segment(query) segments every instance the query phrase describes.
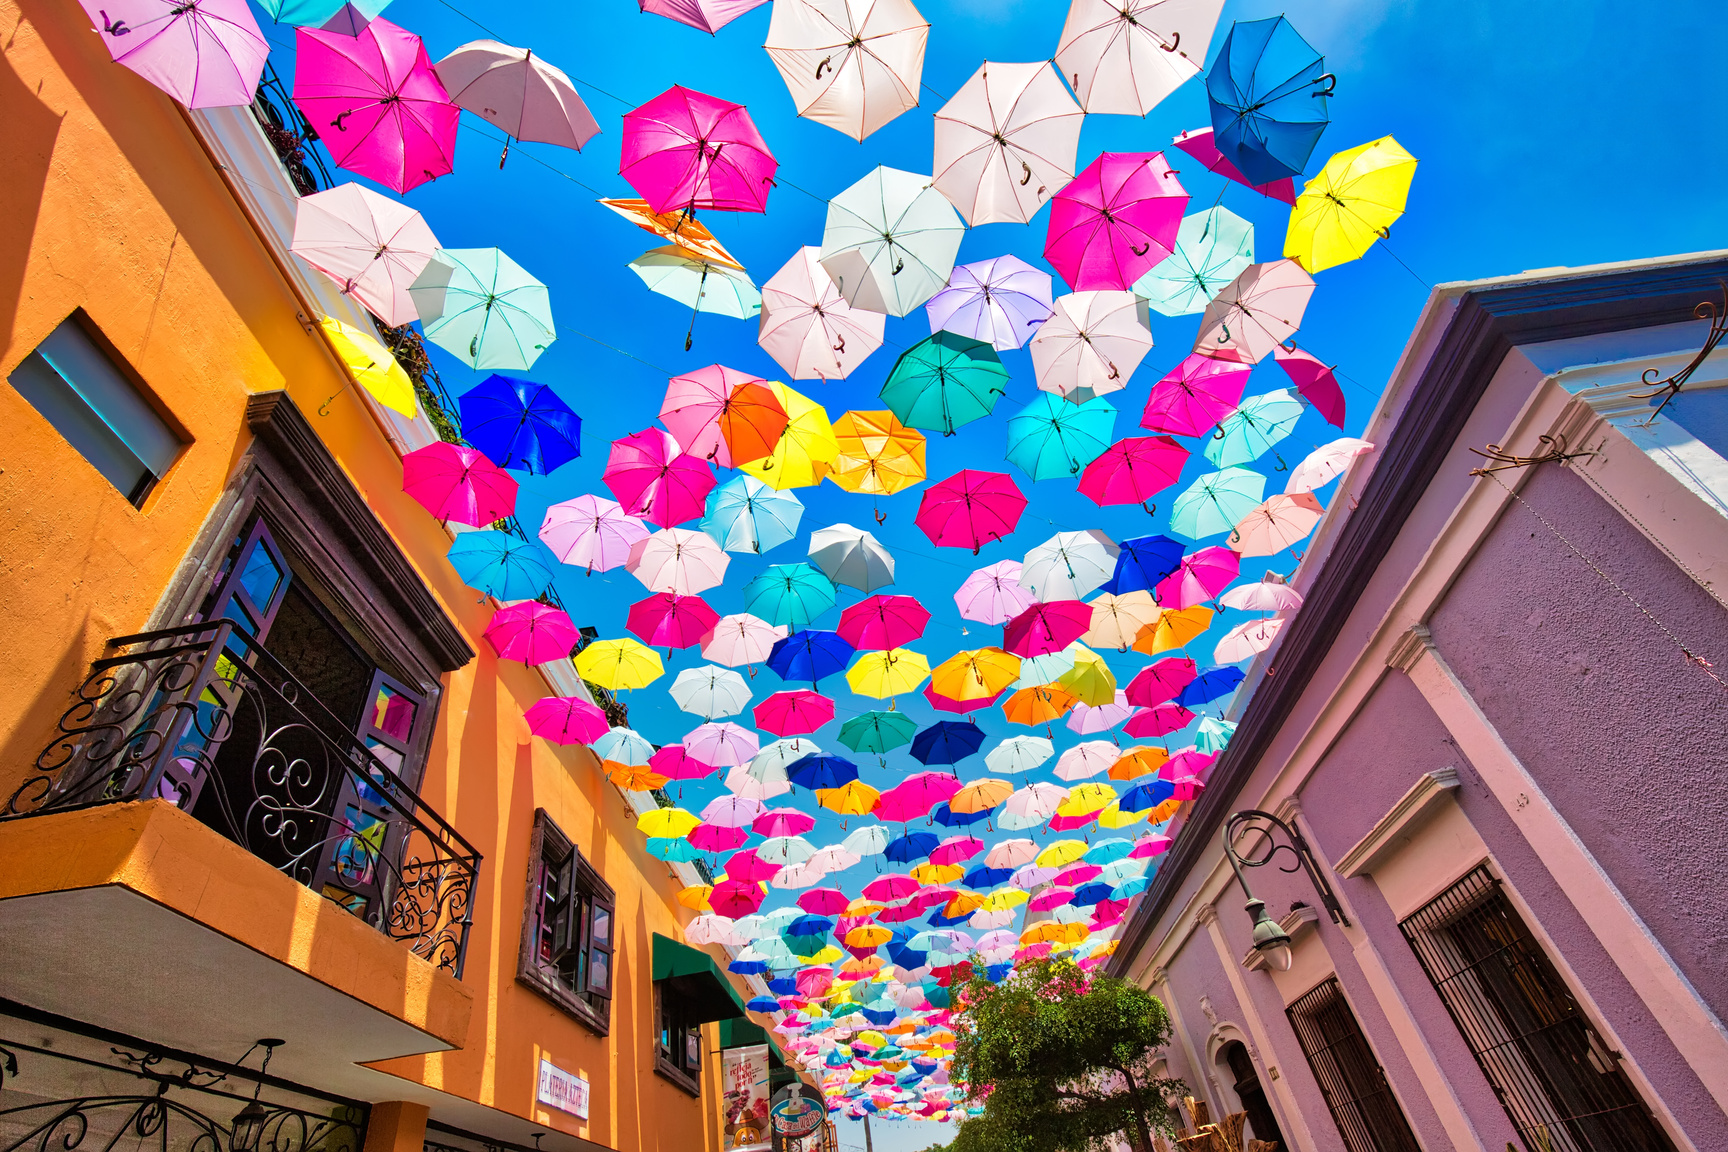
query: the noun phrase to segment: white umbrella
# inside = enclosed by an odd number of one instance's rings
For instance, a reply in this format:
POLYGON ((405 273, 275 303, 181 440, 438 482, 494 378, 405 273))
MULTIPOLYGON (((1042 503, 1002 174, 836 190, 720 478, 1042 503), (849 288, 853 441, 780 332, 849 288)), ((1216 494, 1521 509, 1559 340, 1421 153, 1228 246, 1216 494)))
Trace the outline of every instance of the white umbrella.
POLYGON ((997 352, 1022 347, 1053 311, 1051 276, 1009 254, 958 267, 951 273, 947 286, 927 302, 926 309, 932 332, 944 330, 990 343, 997 352))
POLYGON ((1085 115, 1047 63, 999 63, 987 61, 934 116, 934 186, 945 194, 971 225, 998 222, 1026 223, 1055 191, 1073 180, 1081 125, 1085 115))
POLYGON ((886 318, 882 313, 856 309, 849 305, 817 258, 820 249, 806 245, 761 287, 762 309, 757 343, 795 380, 844 378, 883 343, 886 318))
POLYGON ((1313 278, 1294 260, 1284 259, 1250 266, 1220 292, 1205 309, 1194 347, 1196 353, 1220 359, 1257 363, 1298 331, 1315 286, 1313 278))
POLYGON ((1171 256, 1157 264, 1132 285, 1135 293, 1148 301, 1150 307, 1164 315, 1175 316, 1201 313, 1214 295, 1254 262, 1254 225, 1219 205, 1183 218, 1171 256))
POLYGON ((800 115, 832 127, 860 141, 917 103, 929 25, 909 0, 779 0, 774 5, 765 47, 787 86, 800 115))
POLYGON ((702 822, 719 827, 734 829, 747 827, 766 810, 760 800, 734 795, 722 795, 709 802, 699 814, 702 822))
POLYGON ((689 756, 703 764, 719 767, 732 767, 747 763, 758 754, 758 742, 754 733, 734 723, 722 722, 701 725, 687 734, 682 742, 689 756))
POLYGON ((1304 599, 1301 594, 1271 573, 1267 573, 1261 581, 1239 585, 1224 592, 1218 599, 1219 606, 1241 610, 1274 612, 1300 609, 1304 599))
POLYGON ((1252 510, 1237 524, 1228 541, 1229 547, 1243 556, 1269 556, 1294 546, 1312 531, 1324 514, 1324 509, 1310 491, 1294 494, 1279 494, 1268 498, 1252 510))
POLYGON ((813 866, 813 862, 802 862, 783 866, 768 882, 772 887, 785 890, 794 890, 811 887, 820 882, 827 874, 826 870, 818 866, 813 866))
POLYGON ((703 913, 694 918, 685 928, 686 939, 694 944, 714 944, 741 947, 748 943, 748 938, 737 931, 737 922, 713 913, 703 913))
POLYGON ((589 494, 549 506, 538 536, 563 563, 592 570, 605 570, 626 561, 633 546, 649 536, 651 531, 643 521, 624 513, 619 502, 589 494))
POLYGON ((408 290, 441 246, 419 212, 352 182, 299 199, 290 251, 337 282, 344 294, 351 296, 393 328, 419 318, 408 290))
POLYGON ((880 166, 830 201, 819 260, 849 304, 858 308, 902 317, 942 290, 952 272, 965 227, 948 200, 930 184, 929 177, 880 166))
POLYGON ((1055 58, 1059 70, 1071 81, 1086 112, 1142 116, 1200 70, 1207 58, 1210 43, 1224 0, 1073 0, 1055 58))
POLYGON ((773 625, 751 614, 741 613, 721 617, 713 631, 702 642, 702 653, 705 658, 730 667, 734 667, 765 662, 771 652, 773 644, 788 634, 787 627, 773 625))
POLYGON ((1026 553, 1019 582, 1037 601, 1045 603, 1058 600, 1080 600, 1110 580, 1115 570, 1119 547, 1102 530, 1059 532, 1026 553))
POLYGON ((750 765, 731 768, 728 772, 723 785, 728 791, 740 796, 765 802, 790 791, 792 786, 783 768, 768 768, 759 772, 750 765))
POLYGON ((1023 567, 1018 560, 1003 560, 975 571, 966 578, 953 596, 961 617, 965 619, 992 625, 1002 625, 1031 606, 1032 597, 1020 584, 1023 567))
MULTIPOLYGON (((1013 910, 979 908, 967 922, 969 926, 976 929, 1000 929, 1013 922, 1016 914, 1013 910)), ((1011 958, 1015 948, 1010 948, 1005 951, 1000 949, 983 951, 981 955, 986 964, 1006 961, 1011 958)))
POLYGON ((1246 622, 1232 629, 1223 636, 1215 647, 1214 662, 1219 665, 1232 664, 1248 659, 1270 648, 1285 622, 1281 617, 1246 622))
POLYGON ((1142 302, 1132 291, 1101 290, 1074 293, 1055 299, 1053 316, 1039 327, 1029 344, 1038 389, 1072 398, 1087 399, 1123 388, 1154 342, 1141 317, 1142 302))
POLYGON ((669 689, 670 695, 682 710, 709 720, 739 714, 749 703, 752 693, 743 678, 737 672, 708 665, 686 669, 680 672, 669 689))
POLYGON ((1005 803, 1003 812, 996 822, 1000 828, 1009 831, 1023 830, 1043 824, 1055 814, 1056 808, 1068 797, 1068 789, 1046 782, 1035 782, 1013 793, 1005 803))
POLYGON ((665 528, 632 545, 626 567, 650 592, 663 592, 680 596, 693 595, 722 585, 730 558, 713 538, 701 531, 678 528, 665 528))
POLYGON ((810 859, 816 851, 815 846, 800 836, 781 836, 765 838, 756 848, 756 855, 763 861, 782 865, 801 864, 810 859))
POLYGON ((1046 738, 1029 735, 1018 735, 1004 740, 989 752, 985 759, 986 765, 991 771, 1012 774, 1030 771, 1043 764, 1055 754, 1052 741, 1046 738))
POLYGON ((889 838, 887 829, 880 825, 867 825, 857 829, 848 835, 841 845, 843 849, 860 857, 879 855, 885 851, 889 838))
POLYGON ((579 149, 601 130, 566 74, 530 51, 489 40, 478 40, 461 45, 433 66, 453 103, 494 125, 509 137, 579 149))
POLYGON ((1356 457, 1373 451, 1374 444, 1357 438, 1345 437, 1330 442, 1317 448, 1292 470, 1284 492, 1291 494, 1318 489, 1345 471, 1356 457))
POLYGON ((1108 771, 1122 757, 1122 749, 1111 741, 1088 741, 1071 747, 1059 757, 1055 772, 1058 778, 1071 781, 1087 779, 1108 771))
POLYGON ((1038 854, 1040 847, 1031 839, 1010 839, 999 842, 991 847, 985 856, 984 865, 992 869, 1015 869, 1032 862, 1038 854))
MULTIPOLYGON (((1059 869, 1029 864, 1018 869, 1009 881, 1012 886, 1027 891, 1031 891, 1053 880, 1059 873, 1059 869)), ((1033 822, 1041 823, 1049 817, 1044 817, 1033 822)))
POLYGON ((840 845, 831 845, 818 849, 806 863, 808 867, 819 868, 825 873, 841 872, 861 862, 862 857, 840 845))
POLYGON ((1124 652, 1131 647, 1144 627, 1157 622, 1163 611, 1148 590, 1135 590, 1120 594, 1104 594, 1091 601, 1092 613, 1091 627, 1082 637, 1082 643, 1099 647, 1112 647, 1124 652))
POLYGON ((895 576, 895 560, 872 534, 847 524, 835 524, 811 533, 808 558, 835 584, 850 586, 868 594, 879 588, 893 584, 895 576))

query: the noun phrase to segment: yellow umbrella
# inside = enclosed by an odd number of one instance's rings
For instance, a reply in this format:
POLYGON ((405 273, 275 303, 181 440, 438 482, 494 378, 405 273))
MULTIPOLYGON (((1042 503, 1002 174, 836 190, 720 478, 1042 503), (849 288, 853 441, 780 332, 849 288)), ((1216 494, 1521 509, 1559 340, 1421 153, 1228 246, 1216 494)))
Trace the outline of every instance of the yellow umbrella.
POLYGON ((610 761, 603 761, 610 782, 627 791, 651 791, 665 786, 669 781, 668 777, 660 774, 645 766, 639 765, 628 765, 610 761))
POLYGON ((1030 894, 1024 890, 1016 888, 1007 888, 992 893, 986 897, 982 906, 987 911, 1006 911, 1018 906, 1027 902, 1030 894))
POLYGON ((1080 703, 1094 707, 1113 703, 1118 683, 1102 657, 1080 645, 1071 645, 1069 651, 1076 654, 1075 666, 1057 679, 1056 684, 1078 699, 1080 703))
POLYGON ((952 919, 964 915, 968 915, 982 906, 985 898, 982 894, 970 892, 957 892, 943 909, 943 916, 952 919))
POLYGON ((1117 794, 1111 785, 1100 782, 1089 782, 1078 785, 1070 792, 1069 797, 1056 809, 1056 815, 1073 817, 1088 816, 1099 812, 1117 800, 1117 794))
POLYGON ((701 823, 700 818, 689 812, 676 807, 658 809, 642 814, 637 821, 638 829, 650 837, 673 838, 685 836, 701 823))
POLYGON ((411 418, 417 414, 414 385, 395 358, 374 335, 330 317, 324 317, 320 323, 326 338, 353 379, 383 405, 411 418))
POLYGON ((892 494, 926 479, 926 439, 923 434, 906 427, 889 411, 847 411, 835 420, 833 426, 839 450, 828 476, 836 485, 849 492, 877 495, 892 494))
POLYGON ((805 965, 812 965, 831 964, 841 959, 845 954, 837 947, 831 944, 812 955, 796 957, 805 965))
POLYGON ((1003 705, 1004 716, 1012 723, 1030 726, 1048 723, 1064 715, 1079 703, 1078 697, 1063 688, 1051 684, 1020 689, 1011 695, 1003 705))
POLYGON ((1142 629, 1132 646, 1135 651, 1147 654, 1155 654, 1182 647, 1209 628, 1214 613, 1212 609, 1198 605, 1183 609, 1163 611, 1156 623, 1142 629))
POLYGON ((695 885, 682 889, 678 896, 679 903, 698 912, 708 912, 712 911, 709 901, 713 889, 713 885, 695 885))
POLYGON ((1169 759, 1169 753, 1163 748, 1147 746, 1138 746, 1126 750, 1109 771, 1108 778, 1118 780, 1132 780, 1156 771, 1169 759))
POLYGON ((842 816, 863 815, 873 811, 880 799, 880 791, 858 780, 853 780, 838 788, 816 790, 818 804, 842 816))
POLYGON ((876 948, 892 939, 892 932, 887 928, 877 924, 867 924, 851 929, 845 936, 845 942, 849 947, 862 948, 876 948))
POLYGON ((633 638, 594 641, 574 657, 574 665, 582 678, 609 690, 626 690, 644 687, 664 674, 664 667, 659 656, 652 650, 633 638))
POLYGON ((1072 839, 1056 840, 1044 848, 1035 859, 1036 866, 1043 868, 1061 868, 1085 856, 1088 846, 1084 841, 1072 839))
POLYGON ((866 1067, 857 1070, 850 1074, 846 1079, 847 1083, 857 1084, 866 1082, 872 1079, 875 1074, 875 1068, 866 1067))
POLYGON ((1007 781, 993 778, 981 778, 962 787, 949 801, 951 811, 962 814, 969 814, 993 808, 1002 803, 1014 792, 1014 786, 1007 781))
POLYGON ((987 647, 976 650, 963 650, 941 663, 931 674, 931 691, 952 700, 963 701, 993 698, 1019 677, 1021 659, 999 648, 987 647))
POLYGON ((1144 627, 1156 623, 1162 610, 1147 590, 1138 590, 1118 595, 1103 594, 1091 601, 1092 615, 1091 628, 1081 639, 1086 644, 1126 651, 1144 627))
POLYGON ((877 1048, 885 1046, 888 1042, 887 1036, 883 1032, 871 1029, 867 1029, 857 1034, 854 1042, 865 1044, 877 1048))
POLYGON ((957 865, 942 865, 926 863, 910 870, 910 877, 922 885, 936 885, 949 883, 960 878, 964 873, 964 869, 957 865))
POLYGON ((740 465, 742 470, 776 489, 785 489, 819 484, 840 452, 833 428, 821 405, 777 381, 769 381, 767 386, 781 403, 788 416, 787 426, 773 453, 759 460, 740 465))
POLYGON ((883 699, 916 690, 932 672, 924 655, 905 648, 894 648, 886 651, 865 652, 846 673, 847 683, 856 694, 883 699))
POLYGON ((1118 804, 1112 804, 1098 815, 1097 822, 1099 826, 1108 829, 1119 829, 1127 827, 1146 819, 1147 812, 1126 812, 1121 809, 1118 804))
POLYGON ((1311 274, 1361 257, 1376 241, 1387 237, 1387 229, 1403 214, 1417 162, 1392 136, 1334 154, 1314 178, 1308 181, 1291 211, 1283 255, 1294 259, 1311 274))

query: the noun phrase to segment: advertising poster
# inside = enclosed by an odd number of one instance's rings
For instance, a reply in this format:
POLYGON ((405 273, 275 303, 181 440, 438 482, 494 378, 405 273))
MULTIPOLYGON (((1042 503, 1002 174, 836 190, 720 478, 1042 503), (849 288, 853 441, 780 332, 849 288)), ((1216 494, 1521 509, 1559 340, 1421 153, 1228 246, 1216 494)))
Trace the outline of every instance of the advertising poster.
POLYGON ((769 1130, 769 1082, 768 1045, 727 1048, 722 1054, 723 1118, 723 1152, 769 1152, 771 1140, 769 1130))
POLYGON ((821 1145, 822 1126, 827 1112, 821 1098, 800 1084, 792 1084, 775 1094, 769 1109, 774 1152, 815 1152, 821 1145))

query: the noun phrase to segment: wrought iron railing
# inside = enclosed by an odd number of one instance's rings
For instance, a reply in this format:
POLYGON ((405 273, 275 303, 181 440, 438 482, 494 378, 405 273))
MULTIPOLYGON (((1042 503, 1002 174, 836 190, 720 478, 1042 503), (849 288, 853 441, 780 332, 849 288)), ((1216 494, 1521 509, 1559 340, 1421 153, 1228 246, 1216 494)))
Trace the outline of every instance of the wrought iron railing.
POLYGON ((143 799, 167 799, 290 876, 364 919, 430 962, 460 977, 481 856, 455 829, 426 805, 397 773, 244 630, 226 619, 117 638, 108 643, 115 654, 96 661, 26 779, 0 812, 7 819, 143 799))
POLYGON ((300 194, 308 195, 333 186, 334 181, 323 157, 315 146, 319 136, 293 102, 289 90, 272 67, 267 63, 251 108, 253 114, 300 194))

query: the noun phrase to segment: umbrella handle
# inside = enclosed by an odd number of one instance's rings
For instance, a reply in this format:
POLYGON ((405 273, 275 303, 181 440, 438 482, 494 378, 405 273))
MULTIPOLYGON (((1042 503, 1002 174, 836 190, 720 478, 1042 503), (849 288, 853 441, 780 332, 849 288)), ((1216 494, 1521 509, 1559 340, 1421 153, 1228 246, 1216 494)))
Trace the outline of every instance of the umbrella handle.
MULTIPOLYGON (((1021 187, 1028 185, 1032 174, 1029 164, 1023 160, 1022 164, 1024 175, 1020 182, 1021 187)), ((988 290, 986 290, 986 302, 988 302, 988 290)))
POLYGON ((1335 74, 1329 72, 1323 74, 1315 80, 1315 84, 1327 83, 1327 88, 1310 94, 1315 97, 1325 97, 1333 95, 1336 89, 1337 78, 1335 74))
POLYGON ((1149 251, 1150 241, 1137 248, 1131 246, 1131 252, 1136 256, 1145 256, 1149 251))
POLYGON ((1172 35, 1171 43, 1167 45, 1160 43, 1160 48, 1166 52, 1175 53, 1179 51, 1179 47, 1181 36, 1180 31, 1174 31, 1172 35))
POLYGON ((1282 343, 1278 346, 1289 352, 1295 353, 1297 350, 1296 337, 1292 336, 1286 341, 1282 343))

